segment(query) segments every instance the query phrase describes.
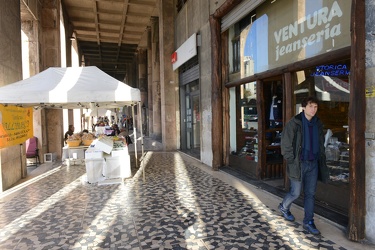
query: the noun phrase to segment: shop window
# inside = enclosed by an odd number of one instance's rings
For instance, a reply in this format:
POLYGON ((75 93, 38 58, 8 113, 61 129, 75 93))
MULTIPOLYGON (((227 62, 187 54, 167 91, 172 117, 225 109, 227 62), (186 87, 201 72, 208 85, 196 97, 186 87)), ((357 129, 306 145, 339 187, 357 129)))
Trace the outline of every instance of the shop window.
POLYGON ((251 82, 253 83, 248 83, 235 88, 235 92, 236 106, 235 113, 232 117, 235 122, 232 126, 232 133, 235 135, 236 139, 235 145, 232 146, 232 155, 235 155, 249 161, 257 162, 258 152, 257 138, 258 122, 258 117, 256 95, 256 82, 251 82))
POLYGON ((324 125, 326 135, 325 140, 327 164, 330 170, 330 178, 331 182, 336 182, 347 183, 349 175, 349 139, 348 134, 349 130, 348 123, 349 98, 350 94, 349 82, 350 64, 349 59, 335 64, 319 65, 296 73, 296 84, 295 88, 296 108, 296 113, 300 112, 301 108, 299 104, 304 97, 311 95, 316 96, 320 101, 317 115, 322 121, 324 125))
MULTIPOLYGON (((248 62, 249 58, 244 55, 244 48, 246 41, 246 37, 248 33, 249 28, 254 21, 256 16, 255 12, 251 12, 237 23, 232 26, 230 30, 231 44, 231 48, 229 48, 229 52, 231 60, 230 62, 231 66, 231 73, 241 72, 243 76, 243 69, 240 67, 243 67, 243 61, 248 62)), ((247 65, 245 65, 245 70, 248 69, 247 65)))
POLYGON ((351 42, 350 37, 350 25, 351 1, 332 1, 328 0, 314 1, 285 0, 281 1, 265 1, 241 20, 230 27, 228 35, 229 39, 228 52, 231 73, 237 73, 242 78, 267 71, 322 54, 350 46, 351 42), (240 66, 238 66, 238 58, 240 61, 240 66))
POLYGON ((232 73, 239 72, 240 70, 240 41, 239 37, 237 37, 233 40, 232 41, 232 47, 233 55, 232 59, 233 71, 232 73))
POLYGON ((235 98, 236 102, 235 109, 230 109, 231 117, 230 128, 231 138, 231 149, 230 164, 235 167, 257 178, 264 179, 281 179, 283 176, 283 159, 281 154, 280 145, 281 134, 283 127, 283 87, 281 77, 275 77, 275 79, 269 79, 261 82, 259 87, 256 82, 247 83, 230 90, 230 98, 235 98), (233 140, 234 134, 236 141, 233 140))
POLYGON ((281 135, 284 123, 283 116, 283 85, 281 77, 273 77, 275 78, 263 80, 260 89, 260 94, 264 107, 262 118, 264 116, 264 122, 262 122, 262 129, 259 130, 264 132, 260 135, 263 141, 262 150, 259 157, 261 157, 260 176, 263 179, 282 179, 283 175, 283 157, 281 154, 281 135))

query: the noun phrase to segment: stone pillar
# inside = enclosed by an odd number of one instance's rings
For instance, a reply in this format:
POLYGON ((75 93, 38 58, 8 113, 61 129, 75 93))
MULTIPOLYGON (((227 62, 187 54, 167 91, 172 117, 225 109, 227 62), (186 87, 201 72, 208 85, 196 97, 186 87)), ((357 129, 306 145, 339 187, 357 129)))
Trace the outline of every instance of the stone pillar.
POLYGON ((41 42, 41 50, 42 58, 41 56, 42 64, 42 70, 46 69, 50 67, 57 67, 61 65, 60 46, 60 0, 55 1, 43 0, 42 6, 41 29, 42 30, 40 44, 41 42))
POLYGON ((6 85, 20 80, 22 79, 22 62, 21 39, 21 33, 20 0, 12 1, 0 0, 0 45, 0 86, 6 85))
MULTIPOLYGON (((41 71, 40 69, 41 63, 39 43, 40 35, 40 27, 38 20, 42 20, 41 19, 40 11, 41 7, 42 6, 38 5, 33 8, 29 8, 29 11, 32 11, 32 15, 21 15, 21 29, 25 35, 22 40, 22 46, 26 49, 22 56, 23 72, 23 79, 28 78, 37 74, 41 71)), ((33 135, 38 138, 39 156, 42 163, 43 161, 43 155, 47 150, 47 142, 45 130, 43 126, 45 123, 45 117, 44 110, 34 110, 33 117, 33 135)))
POLYGON ((146 108, 147 112, 146 117, 147 115, 145 124, 147 125, 146 134, 148 136, 153 133, 153 125, 152 127, 153 121, 153 107, 152 102, 153 104, 152 84, 152 44, 151 27, 147 27, 147 69, 148 93, 148 99, 146 108))
MULTIPOLYGON (((367 109, 366 112, 366 133, 375 134, 375 125, 374 127, 375 116, 374 112, 375 106, 375 89, 374 85, 375 79, 375 39, 373 32, 375 29, 375 16, 372 11, 368 11, 366 14, 366 25, 365 23, 366 31, 366 74, 365 79, 366 85, 366 89, 369 90, 366 100, 367 109)), ((366 237, 371 243, 375 244, 375 139, 366 139, 366 160, 365 165, 366 172, 365 174, 366 178, 365 182, 366 198, 365 204, 367 204, 364 213, 366 218, 365 225, 365 233, 366 237)), ((366 10, 373 10, 375 9, 375 5, 374 1, 366 0, 366 10)))
POLYGON ((152 99, 153 115, 152 124, 149 126, 152 127, 152 133, 151 135, 153 139, 160 140, 162 139, 161 120, 161 104, 160 81, 160 54, 161 50, 159 46, 159 19, 159 17, 152 18, 152 24, 151 31, 152 39, 151 43, 152 51, 152 92, 152 99))
MULTIPOLYGON (((61 66, 60 34, 60 6, 61 0, 52 1, 48 0, 42 0, 41 3, 42 7, 40 25, 41 25, 39 39, 41 55, 41 71, 51 67, 57 67, 61 66)), ((43 142, 42 154, 50 152, 56 152, 58 157, 61 157, 64 136, 63 123, 63 114, 62 110, 45 110, 41 120, 42 122, 42 130, 48 132, 43 132, 42 144, 43 142)))
MULTIPOLYGON (((0 0, 0 62, 0 86, 2 86, 18 81, 22 79, 22 62, 21 39, 21 33, 20 0, 10 1, 4 0, 0 0)), ((4 149, 0 149, 0 194, 24 176, 26 167, 25 152, 25 146, 16 145, 4 149)))
POLYGON ((159 43, 160 53, 160 81, 161 103, 161 114, 162 136, 162 141, 164 150, 177 150, 177 126, 179 95, 178 86, 174 78, 174 74, 170 57, 175 50, 174 43, 174 15, 170 15, 175 12, 173 1, 163 0, 159 0, 160 11, 159 14, 159 37, 160 45, 159 43))
POLYGON ((138 123, 141 124, 142 122, 142 128, 145 132, 146 124, 145 125, 146 119, 145 108, 147 105, 148 100, 147 93, 148 89, 147 76, 147 50, 143 49, 139 49, 138 52, 138 75, 139 87, 141 96, 141 100, 140 107, 138 107, 138 110, 139 114, 137 118, 138 118, 138 123))
MULTIPOLYGON (((126 72, 126 81, 125 83, 132 87, 137 88, 139 88, 138 69, 138 64, 136 63, 128 63, 126 67, 127 71, 126 72)), ((139 130, 140 126, 138 125, 139 123, 137 117, 139 117, 138 107, 135 107, 134 112, 134 119, 136 124, 132 125, 137 128, 137 136, 141 134, 139 130)), ((132 116, 132 108, 129 106, 124 109, 124 113, 128 116, 132 116)), ((138 53, 136 53, 135 56, 135 62, 138 62, 138 53)))
POLYGON ((22 19, 22 23, 21 26, 22 30, 27 38, 22 41, 24 47, 27 47, 28 51, 28 54, 23 55, 23 64, 28 68, 23 68, 23 78, 27 78, 39 73, 40 72, 39 63, 40 60, 39 55, 38 39, 39 39, 38 33, 38 29, 39 25, 37 20, 26 20, 22 19))

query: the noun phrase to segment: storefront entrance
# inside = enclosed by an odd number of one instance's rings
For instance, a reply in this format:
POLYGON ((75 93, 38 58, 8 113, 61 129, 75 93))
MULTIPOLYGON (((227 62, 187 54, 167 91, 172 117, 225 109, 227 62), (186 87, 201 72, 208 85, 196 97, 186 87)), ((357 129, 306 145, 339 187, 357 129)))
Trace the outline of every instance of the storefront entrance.
POLYGON ((199 81, 194 81, 184 86, 181 92, 181 96, 184 98, 181 98, 182 104, 181 112, 182 116, 181 131, 181 150, 186 153, 196 158, 200 159, 200 122, 201 121, 200 108, 199 81))

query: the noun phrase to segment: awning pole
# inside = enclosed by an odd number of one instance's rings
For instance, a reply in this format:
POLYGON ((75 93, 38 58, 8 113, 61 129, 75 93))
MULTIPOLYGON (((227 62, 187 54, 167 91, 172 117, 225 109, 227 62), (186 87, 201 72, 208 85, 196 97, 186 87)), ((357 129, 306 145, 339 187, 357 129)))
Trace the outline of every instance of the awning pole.
POLYGON ((143 131, 143 123, 142 119, 143 115, 142 111, 143 112, 139 101, 138 108, 138 114, 140 114, 140 126, 141 132, 140 130, 141 136, 141 148, 142 152, 141 157, 141 163, 143 175, 143 180, 145 183, 145 171, 143 163, 142 165, 144 154, 144 148, 143 131))
POLYGON ((133 125, 133 132, 134 140, 133 138, 134 142, 135 154, 136 168, 138 168, 138 164, 137 149, 137 141, 135 121, 134 112, 134 104, 131 105, 132 109, 132 113, 133 125))

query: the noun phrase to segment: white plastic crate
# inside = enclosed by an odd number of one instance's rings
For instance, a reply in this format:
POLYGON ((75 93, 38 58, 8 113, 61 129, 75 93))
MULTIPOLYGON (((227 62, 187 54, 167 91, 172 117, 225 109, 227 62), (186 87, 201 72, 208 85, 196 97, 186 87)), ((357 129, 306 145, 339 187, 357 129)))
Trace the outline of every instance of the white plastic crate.
POLYGON ((108 154, 112 151, 113 147, 113 140, 108 138, 102 137, 98 139, 97 139, 93 142, 95 150, 103 151, 104 152, 108 154))
POLYGON ((85 155, 84 150, 83 148, 80 148, 76 149, 69 149, 69 158, 79 159, 83 159, 86 157, 84 157, 85 155))
POLYGON ((96 183, 102 178, 103 166, 105 164, 104 159, 85 159, 86 171, 87 177, 87 181, 90 183, 96 183))
POLYGON ((94 159, 103 158, 103 152, 104 151, 96 150, 93 148, 88 148, 85 152, 85 159, 94 159))
POLYGON ((45 153, 44 156, 44 162, 52 162, 56 161, 57 156, 56 153, 45 153))
POLYGON ((105 166, 104 164, 103 175, 107 178, 115 178, 119 177, 123 178, 127 178, 131 177, 130 159, 130 155, 121 155, 123 156, 111 157, 107 157, 105 158, 106 162, 105 166))

